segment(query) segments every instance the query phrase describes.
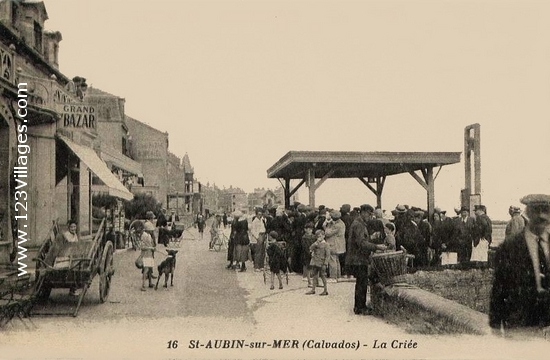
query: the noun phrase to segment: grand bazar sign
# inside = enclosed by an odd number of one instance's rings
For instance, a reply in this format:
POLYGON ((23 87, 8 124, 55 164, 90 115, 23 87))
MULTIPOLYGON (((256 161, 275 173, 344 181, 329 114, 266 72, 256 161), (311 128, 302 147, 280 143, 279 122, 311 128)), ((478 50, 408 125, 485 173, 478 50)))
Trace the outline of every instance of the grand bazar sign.
POLYGON ((73 128, 94 129, 95 131, 97 125, 96 110, 94 106, 86 105, 63 104, 61 111, 61 120, 64 127, 69 128, 73 128))

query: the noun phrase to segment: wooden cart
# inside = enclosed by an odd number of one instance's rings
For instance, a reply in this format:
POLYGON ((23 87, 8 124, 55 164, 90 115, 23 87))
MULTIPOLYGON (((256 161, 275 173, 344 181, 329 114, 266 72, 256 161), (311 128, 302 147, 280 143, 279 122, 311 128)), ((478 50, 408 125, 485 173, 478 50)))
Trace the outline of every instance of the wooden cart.
POLYGON ((115 271, 113 264, 114 245, 111 240, 107 240, 105 232, 105 220, 104 218, 93 240, 81 240, 77 242, 59 242, 56 238, 57 229, 54 233, 54 236, 43 244, 38 253, 37 258, 33 259, 36 263, 36 278, 35 293, 38 301, 44 301, 48 299, 53 288, 80 289, 80 294, 74 312, 68 313, 38 313, 42 315, 70 315, 77 316, 81 303, 95 276, 99 275, 99 292, 100 302, 104 303, 108 297, 111 284, 111 279, 115 271))

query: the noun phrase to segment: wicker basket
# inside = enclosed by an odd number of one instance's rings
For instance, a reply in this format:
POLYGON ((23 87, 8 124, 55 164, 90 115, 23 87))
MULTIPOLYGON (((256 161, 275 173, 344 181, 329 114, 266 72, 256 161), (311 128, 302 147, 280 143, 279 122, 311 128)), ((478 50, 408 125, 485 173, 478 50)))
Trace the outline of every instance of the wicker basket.
POLYGON ((394 251, 396 252, 380 253, 371 254, 371 263, 379 278, 381 283, 385 285, 393 284, 395 281, 394 277, 406 274, 407 270, 407 262, 409 255, 402 251, 394 251))

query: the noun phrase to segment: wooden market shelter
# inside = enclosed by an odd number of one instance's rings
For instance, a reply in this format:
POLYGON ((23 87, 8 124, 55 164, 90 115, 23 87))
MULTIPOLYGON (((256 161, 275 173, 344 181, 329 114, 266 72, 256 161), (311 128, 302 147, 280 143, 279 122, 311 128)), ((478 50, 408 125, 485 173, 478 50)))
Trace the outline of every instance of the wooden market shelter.
POLYGON ((385 181, 387 176, 408 173, 427 191, 427 209, 431 217, 435 205, 434 182, 442 166, 460 163, 461 152, 358 152, 336 151, 290 151, 267 170, 267 178, 278 178, 284 188, 285 206, 289 206, 291 197, 304 183, 309 189, 309 205, 315 207, 315 191, 329 178, 357 178, 376 195, 378 208, 382 206, 381 199, 385 181), (301 181, 292 189, 290 183, 290 179, 297 179, 301 181), (434 168, 438 168, 436 173, 434 175, 434 168))

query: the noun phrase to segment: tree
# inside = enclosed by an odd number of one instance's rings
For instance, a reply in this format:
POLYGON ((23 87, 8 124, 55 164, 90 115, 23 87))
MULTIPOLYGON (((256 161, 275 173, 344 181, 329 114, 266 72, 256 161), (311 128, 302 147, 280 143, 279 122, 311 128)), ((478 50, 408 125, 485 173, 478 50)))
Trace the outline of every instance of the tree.
POLYGON ((141 218, 145 218, 146 211, 153 211, 153 213, 158 214, 161 208, 161 204, 151 195, 147 194, 136 194, 132 200, 124 202, 125 215, 127 219, 141 218))

